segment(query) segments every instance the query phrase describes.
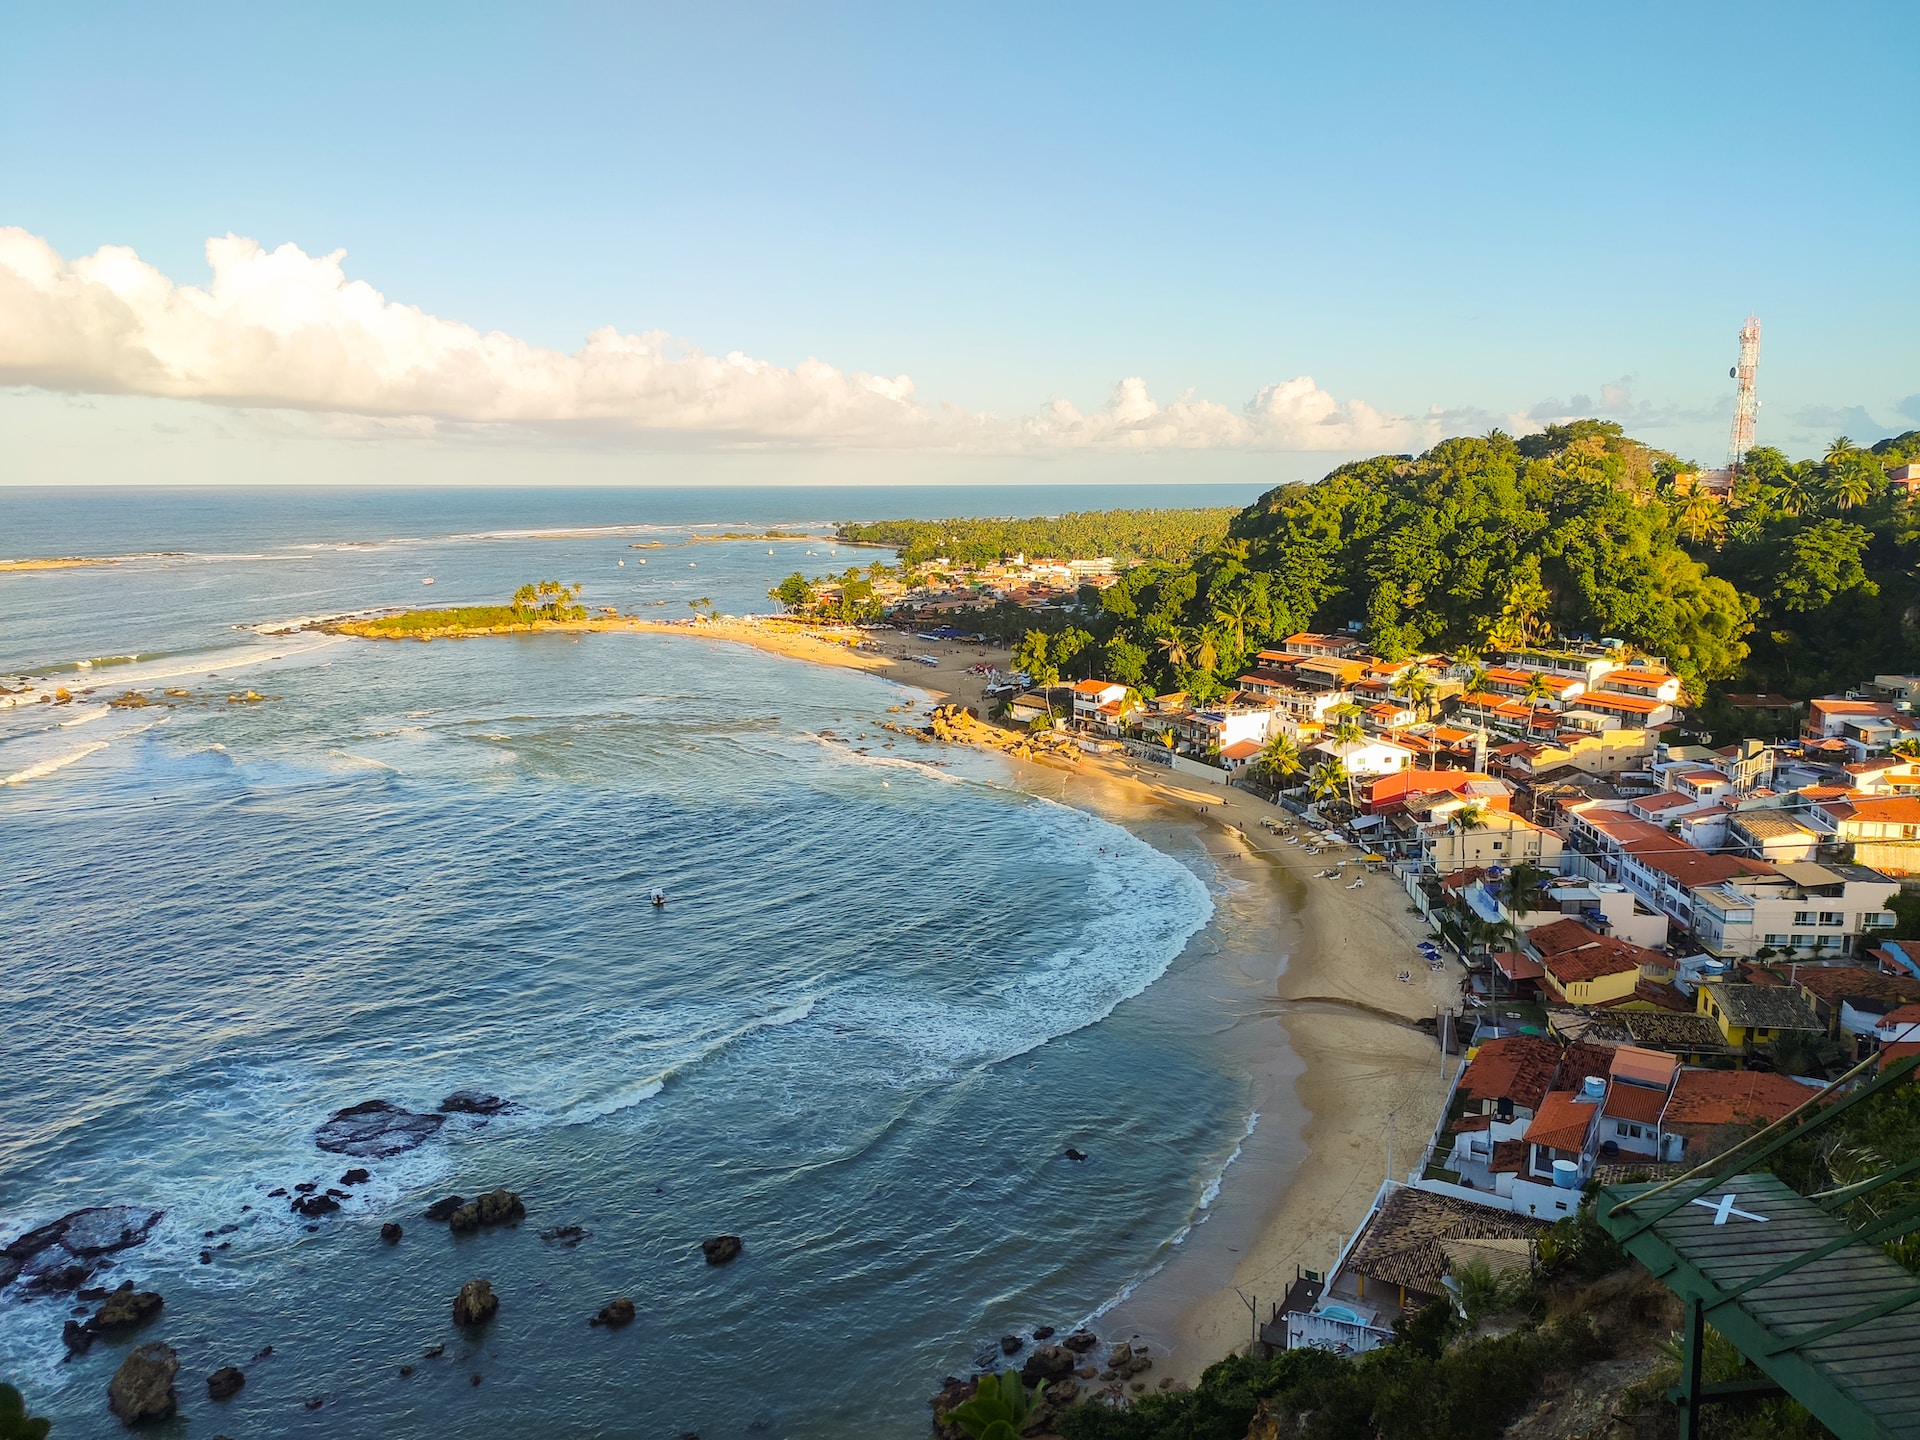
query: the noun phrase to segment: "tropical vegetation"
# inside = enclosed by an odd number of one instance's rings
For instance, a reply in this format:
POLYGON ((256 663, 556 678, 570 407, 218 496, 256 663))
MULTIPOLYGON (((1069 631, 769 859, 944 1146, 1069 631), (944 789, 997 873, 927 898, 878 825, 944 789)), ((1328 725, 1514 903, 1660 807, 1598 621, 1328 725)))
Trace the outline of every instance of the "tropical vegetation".
POLYGON ((1229 506, 1212 508, 1093 511, 1031 518, 955 518, 936 520, 886 520, 838 525, 839 541, 899 549, 902 561, 911 567, 942 556, 956 564, 983 564, 1019 555, 1065 559, 1121 559, 1188 560, 1219 543, 1238 512, 1229 506))

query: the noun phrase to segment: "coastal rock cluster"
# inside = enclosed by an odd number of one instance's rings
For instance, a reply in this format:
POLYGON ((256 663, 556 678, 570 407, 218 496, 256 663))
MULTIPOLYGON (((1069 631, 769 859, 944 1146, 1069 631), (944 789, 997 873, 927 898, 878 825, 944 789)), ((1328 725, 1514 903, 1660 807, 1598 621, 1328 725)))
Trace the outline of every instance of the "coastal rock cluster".
POLYGON ((1031 760, 1044 757, 1078 764, 1079 752, 1072 736, 1066 731, 1048 731, 1025 733, 1004 730, 981 721, 971 710, 957 704, 939 705, 929 712, 928 724, 922 729, 913 729, 882 721, 884 728, 920 739, 998 750, 1018 759, 1031 760))
MULTIPOLYGON (((158 1290, 141 1288, 130 1278, 109 1289, 98 1278, 114 1266, 113 1255, 144 1243, 164 1219, 163 1211, 134 1206, 99 1206, 80 1209, 27 1232, 0 1247, 0 1288, 12 1287, 24 1298, 66 1294, 81 1302, 60 1329, 70 1363, 87 1355, 98 1339, 124 1337, 160 1319, 167 1304, 158 1290)), ((473 1117, 476 1125, 515 1108, 510 1102, 482 1090, 463 1090, 446 1097, 434 1113, 419 1113, 384 1100, 372 1100, 333 1112, 317 1129, 314 1143, 323 1152, 379 1161, 415 1148, 436 1134, 451 1116, 473 1117)), ((170 1345, 152 1340, 126 1353, 105 1389, 110 1411, 130 1428, 165 1421, 178 1414, 177 1378, 181 1359, 170 1345)), ((472 1198, 450 1194, 426 1207, 425 1214, 455 1236, 517 1225, 529 1214, 521 1194, 498 1185, 472 1198)), ((340 1213, 375 1176, 366 1165, 352 1165, 330 1186, 317 1178, 274 1187, 267 1196, 286 1201, 293 1215, 307 1221, 340 1213)), ((465 1331, 483 1327, 497 1315, 503 1300, 485 1277, 464 1282, 451 1300, 451 1319, 465 1331)), ((632 1326, 640 1316, 634 1299, 618 1295, 588 1317, 588 1325, 612 1331, 632 1326)), ((225 1401, 239 1392, 249 1381, 246 1369, 228 1363, 203 1376, 210 1401, 225 1401)), ((745 1251, 741 1236, 721 1233, 700 1243, 706 1264, 724 1267, 745 1251)), ((208 1265, 240 1235, 244 1221, 207 1228, 199 1263, 208 1265)), ((542 1239, 569 1249, 590 1238, 592 1232, 577 1224, 558 1224, 540 1232, 542 1239)), ((405 1234, 397 1220, 383 1220, 378 1238, 390 1247, 405 1234)), ((446 1353, 445 1344, 434 1344, 422 1352, 429 1361, 446 1353)), ((304 1402, 310 1410, 322 1406, 328 1397, 315 1395, 304 1402)), ((269 1344, 252 1355, 254 1363, 274 1354, 269 1344)), ((417 1366, 398 1366, 402 1378, 411 1377, 417 1366)))
MULTIPOLYGON (((1056 1434, 1061 1412, 1088 1399, 1119 1406, 1149 1389, 1146 1381, 1137 1378, 1153 1368, 1148 1346, 1137 1338, 1110 1344, 1104 1366, 1092 1359, 1102 1342, 1096 1334, 1083 1328, 1053 1341, 1057 1331, 1047 1325, 1030 1332, 1035 1345, 1017 1369, 1022 1383, 1030 1391, 1044 1385, 1021 1433, 1042 1438, 1056 1434)), ((949 1418, 954 1409, 976 1396, 982 1376, 994 1373, 996 1358, 990 1351, 977 1360, 982 1373, 967 1379, 949 1376, 931 1402, 934 1440, 966 1440, 961 1427, 949 1418)), ((1012 1357, 1026 1348, 1026 1336, 1001 1336, 997 1348, 1001 1356, 1012 1357)), ((1165 1391, 1184 1389, 1184 1385, 1168 1376, 1156 1388, 1165 1391)))

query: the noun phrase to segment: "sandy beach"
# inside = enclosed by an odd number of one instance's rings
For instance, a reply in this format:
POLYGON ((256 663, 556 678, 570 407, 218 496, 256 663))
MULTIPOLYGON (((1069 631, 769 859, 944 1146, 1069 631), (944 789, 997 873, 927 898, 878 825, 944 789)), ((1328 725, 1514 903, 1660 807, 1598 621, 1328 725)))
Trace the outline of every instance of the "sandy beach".
MULTIPOLYGON (((1390 1134, 1396 1172, 1411 1169, 1436 1124, 1453 1060, 1442 1061, 1434 1039, 1411 1024, 1459 1001, 1459 971, 1428 972, 1411 947, 1428 932, 1393 876, 1371 874, 1359 888, 1311 877, 1327 866, 1259 826, 1282 811, 1243 791, 1200 783, 1124 758, 1087 755, 1079 763, 1011 761, 1042 794, 1124 821, 1178 820, 1196 826, 1217 866, 1244 883, 1240 929, 1265 936, 1269 971, 1252 956, 1238 1023, 1252 1028, 1249 1056, 1257 1095, 1275 1092, 1305 1116, 1297 1141, 1281 1130, 1230 1168, 1209 1217, 1167 1265, 1106 1318, 1115 1333, 1141 1333, 1168 1357, 1162 1369, 1187 1380, 1250 1340, 1249 1296, 1264 1321, 1299 1267, 1326 1270, 1363 1216, 1387 1172, 1390 1134)), ((968 670, 982 661, 1008 667, 1005 649, 878 632, 875 649, 855 650, 780 628, 737 621, 698 625, 626 624, 692 638, 743 643, 800 659, 869 669, 985 713, 984 680, 968 670), (907 655, 934 655, 937 667, 906 659, 907 655)))

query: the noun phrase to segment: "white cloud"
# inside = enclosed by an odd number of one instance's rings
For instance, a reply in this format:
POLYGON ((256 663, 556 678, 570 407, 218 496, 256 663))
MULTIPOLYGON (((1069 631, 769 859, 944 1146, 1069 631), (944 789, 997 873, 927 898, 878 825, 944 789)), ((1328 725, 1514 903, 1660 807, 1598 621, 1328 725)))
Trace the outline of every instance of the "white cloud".
POLYGON ((743 354, 711 355, 664 334, 597 330, 568 355, 401 305, 344 272, 344 252, 315 257, 288 243, 272 251, 232 234, 205 246, 213 280, 206 288, 178 285, 128 248, 109 246, 71 262, 22 228, 0 228, 0 383, 74 393, 116 393, 355 417, 388 434, 449 424, 707 444, 929 448, 965 453, 1196 449, 1359 451, 1419 448, 1445 433, 1437 413, 1413 420, 1336 399, 1305 376, 1265 387, 1240 410, 1188 396, 1160 406, 1137 377, 1121 381, 1107 406, 1086 414, 1062 399, 1014 420, 917 402, 911 378, 846 372, 813 358, 787 369, 743 354))

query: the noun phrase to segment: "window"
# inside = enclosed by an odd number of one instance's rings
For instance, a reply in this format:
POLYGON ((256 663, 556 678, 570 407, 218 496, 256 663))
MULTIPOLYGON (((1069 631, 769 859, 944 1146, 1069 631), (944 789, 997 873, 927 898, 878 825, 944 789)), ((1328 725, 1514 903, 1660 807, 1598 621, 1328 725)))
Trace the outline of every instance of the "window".
POLYGON ((1788 942, 1788 936, 1783 933, 1769 933, 1764 936, 1764 943, 1771 947, 1784 947, 1788 942))
POLYGON ((1814 911, 1796 911, 1793 918, 1793 923, 1797 925, 1811 925, 1815 923, 1814 911))
POLYGON ((1794 949, 1809 948, 1813 943, 1813 935, 1797 933, 1792 936, 1792 944, 1794 949))
POLYGON ((1845 925, 1845 915, 1841 912, 1819 912, 1819 924, 1824 927, 1838 927, 1845 925))

